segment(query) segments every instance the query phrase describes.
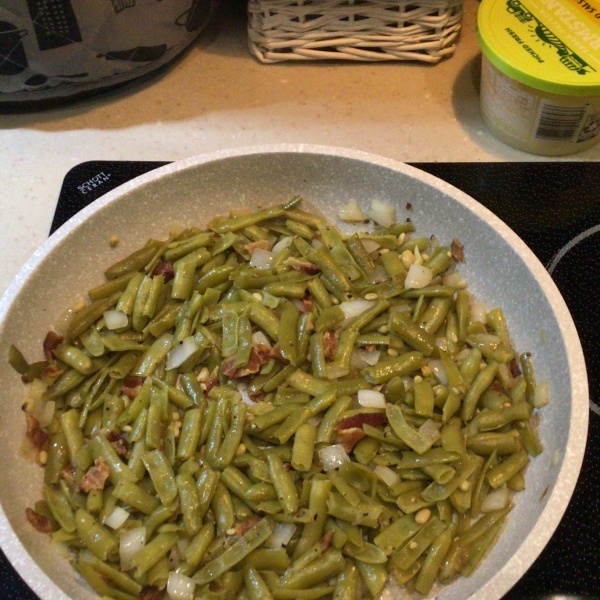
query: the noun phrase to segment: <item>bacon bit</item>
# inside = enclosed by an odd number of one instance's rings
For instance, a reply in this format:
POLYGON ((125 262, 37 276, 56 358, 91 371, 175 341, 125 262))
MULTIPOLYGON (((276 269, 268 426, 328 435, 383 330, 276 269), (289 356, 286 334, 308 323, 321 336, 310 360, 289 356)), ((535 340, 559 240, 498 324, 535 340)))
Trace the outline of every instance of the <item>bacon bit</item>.
POLYGON ((136 398, 144 382, 144 378, 140 376, 130 376, 125 378, 122 384, 121 392, 127 395, 128 397, 133 399, 136 398))
POLYGON ((163 275, 165 283, 169 281, 174 278, 174 272, 173 263, 170 261, 162 261, 162 260, 157 263, 152 273, 153 276, 163 275))
POLYGON ((287 362, 282 355, 281 352, 280 344, 276 343, 270 351, 269 354, 269 358, 272 358, 280 362, 287 362))
POLYGON ((242 536, 250 529, 261 520, 258 516, 253 516, 253 517, 243 522, 236 524, 233 529, 235 530, 235 535, 242 536))
POLYGON ((267 395, 268 394, 265 392, 250 393, 249 391, 248 395, 253 402, 259 402, 263 400, 267 395))
POLYGON ((452 256, 459 262, 465 262, 464 253, 464 246, 459 240, 453 239, 450 247, 452 256))
POLYGON ((336 330, 336 332, 332 333, 328 331, 325 332, 323 336, 324 354, 326 359, 333 359, 336 353, 338 344, 339 330, 336 330))
POLYGON ((320 267, 313 263, 306 261, 300 260, 294 257, 288 257, 284 262, 285 265, 290 266, 294 269, 304 274, 311 275, 315 275, 320 272, 320 267))
POLYGON ((26 436, 38 451, 46 450, 48 447, 49 439, 49 435, 40 427, 39 422, 34 416, 29 413, 25 413, 27 429, 26 436))
POLYGON ((217 385, 218 381, 218 370, 216 367, 211 374, 209 376, 204 383, 206 387, 206 393, 210 392, 211 389, 217 385))
POLYGON ((51 521, 46 517, 42 515, 30 508, 26 508, 25 513, 26 518, 29 523, 39 532, 44 533, 48 533, 53 531, 53 526, 51 521))
POLYGON ((158 588, 154 586, 149 585, 145 585, 139 593, 138 596, 138 600, 162 600, 164 596, 164 592, 158 588))
POLYGON ((244 249, 252 256, 256 249, 261 249, 267 251, 270 249, 268 240, 259 240, 257 241, 251 242, 245 245, 244 244, 244 249))
POLYGON ((412 207, 412 203, 408 202, 407 204, 406 202, 406 210, 412 210, 413 206, 412 207))
POLYGON ((271 350, 267 346, 260 344, 252 346, 248 363, 244 367, 235 368, 235 356, 228 358, 223 364, 222 369, 222 373, 231 379, 237 379, 248 375, 257 373, 262 366, 270 359, 271 350))
POLYGON ((76 483, 74 478, 75 472, 75 466, 70 465, 60 472, 60 475, 66 482, 71 489, 75 489, 78 487, 76 483))
POLYGON ((332 541, 334 536, 334 532, 332 531, 328 531, 321 539, 321 547, 323 552, 327 550, 331 544, 332 541))
POLYGON ((312 298, 308 296, 306 296, 300 300, 303 308, 302 312, 306 313, 308 312, 312 312, 313 308, 313 305, 312 298))
POLYGON ((129 449, 129 445, 127 440, 122 436, 118 434, 114 431, 110 431, 106 436, 106 438, 112 445, 119 456, 124 456, 128 453, 129 449))
POLYGON ((515 358, 513 358, 510 363, 509 367, 511 373, 514 378, 519 377, 521 374, 520 366, 515 358))
POLYGON ((53 363, 55 361, 53 353, 57 346, 61 344, 64 340, 64 338, 56 333, 52 331, 48 331, 44 340, 43 345, 43 349, 46 359, 49 363, 53 363))
POLYGON ((340 421, 336 427, 336 430, 340 431, 345 429, 349 429, 357 427, 361 428, 365 423, 374 427, 378 427, 387 421, 387 416, 383 413, 361 413, 345 418, 340 421))
POLYGON ((221 588, 221 587, 217 582, 213 581, 211 581, 208 585, 209 590, 214 592, 218 592, 221 588))
POLYGON ((499 392, 506 395, 507 393, 503 386, 497 381, 495 381, 490 384, 489 389, 499 392))
POLYGON ((362 428, 356 427, 351 427, 353 428, 343 429, 337 431, 336 442, 342 445, 347 454, 350 454, 357 443, 366 436, 362 428))
POLYGON ((41 374, 41 378, 46 382, 53 381, 63 374, 63 370, 58 368, 58 366, 55 360, 52 360, 45 368, 41 374))
POLYGON ((91 490, 103 490, 105 483, 110 475, 110 469, 102 457, 99 457, 94 464, 95 466, 90 468, 82 478, 79 484, 80 489, 87 494, 91 490))

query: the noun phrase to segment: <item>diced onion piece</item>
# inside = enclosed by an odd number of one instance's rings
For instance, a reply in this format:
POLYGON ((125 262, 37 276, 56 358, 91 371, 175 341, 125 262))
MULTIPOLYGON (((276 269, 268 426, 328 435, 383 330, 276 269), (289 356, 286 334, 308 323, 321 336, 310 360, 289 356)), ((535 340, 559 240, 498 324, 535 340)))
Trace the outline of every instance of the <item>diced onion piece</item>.
POLYGON ((374 472, 390 487, 397 483, 400 478, 398 474, 388 467, 383 465, 379 465, 374 468, 374 472))
POLYGON ((121 566, 121 570, 126 571, 130 570, 132 568, 131 559, 135 554, 145 546, 146 536, 146 527, 140 527, 129 530, 120 537, 120 544, 119 549, 121 566))
POLYGON ((345 462, 349 460, 349 458, 341 444, 334 444, 336 445, 327 446, 319 450, 319 457, 325 471, 330 471, 338 468, 345 462))
POLYGON ((252 334, 252 345, 263 345, 269 348, 272 348, 271 342, 265 334, 262 331, 258 330, 252 334))
POLYGON ((183 340, 183 341, 167 354, 166 370, 176 369, 198 350, 198 346, 193 336, 189 336, 183 340))
POLYGON ((253 253, 249 264, 252 267, 259 270, 267 270, 271 268, 273 261, 273 253, 269 251, 260 248, 256 248, 253 253))
POLYGON ((294 298, 292 298, 291 301, 294 305, 299 311, 301 313, 302 313, 306 312, 306 308, 305 306, 300 299, 294 298))
POLYGON ((506 507, 510 498, 510 493, 508 487, 503 487, 492 491, 485 497, 481 505, 481 511, 486 513, 501 509, 506 507))
POLYGON ((173 571, 169 573, 167 584, 167 591, 168 595, 171 600, 193 600, 196 584, 195 580, 180 573, 173 571))
POLYGON ((414 263, 410 267, 405 282, 405 289, 420 289, 429 285, 433 278, 433 273, 425 266, 414 263))
POLYGON ((129 516, 129 512, 122 508, 123 507, 116 506, 108 517, 104 520, 104 524, 113 529, 118 529, 126 521, 129 516))
POLYGON ((440 438, 440 432, 432 419, 427 419, 419 429, 419 433, 424 437, 433 443, 440 438))
POLYGON ((38 411, 36 411, 35 415, 39 423, 40 427, 45 427, 49 426, 52 421, 54 416, 56 403, 53 400, 49 400, 44 403, 40 403, 38 406, 38 411))
POLYGON ((276 549, 287 545, 296 531, 297 527, 294 523, 277 523, 274 528, 273 534, 265 541, 265 547, 276 549))
POLYGON ((328 379, 336 379, 345 376, 349 374, 349 369, 339 366, 334 363, 329 363, 326 368, 326 375, 328 379))
POLYGON ((237 385, 237 389, 241 396, 243 402, 250 406, 254 406, 255 402, 251 399, 247 391, 247 387, 245 383, 240 383, 237 385))
POLYGON ((374 240, 368 239, 362 239, 361 242, 367 253, 371 253, 379 249, 381 246, 379 243, 374 240))
POLYGON ((368 217, 383 227, 390 227, 396 222, 395 208, 378 200, 373 200, 368 212, 368 217))
POLYGON ((465 286, 465 283, 459 271, 452 271, 454 272, 446 273, 443 277, 443 285, 451 287, 460 288, 465 286))
POLYGON ((533 402, 534 406, 539 409, 545 406, 549 403, 549 398, 548 385, 545 381, 537 384, 535 388, 533 402))
POLYGON ((483 324, 487 324, 487 311, 486 307, 483 303, 477 302, 473 302, 471 305, 471 322, 479 322, 483 324))
POLYGON ((436 359, 429 361, 428 366, 431 370, 439 382, 444 386, 448 385, 448 381, 444 367, 443 361, 436 359))
POLYGON ((358 299, 340 303, 339 306, 343 312, 346 318, 352 318, 363 313, 374 305, 374 302, 362 299, 358 299))
POLYGON ((386 408, 386 403, 385 396, 380 392, 373 390, 364 389, 358 391, 358 401, 360 405, 366 408, 386 408))
POLYGON ((381 283, 387 281, 391 279, 383 266, 378 263, 375 268, 369 275, 369 283, 374 284, 381 283))
POLYGON ((476 334, 471 337, 479 343, 496 348, 500 345, 501 341, 500 337, 494 334, 480 333, 481 334, 476 334))
POLYGON ((358 222, 365 221, 366 218, 356 200, 351 200, 351 201, 341 207, 340 207, 338 215, 341 220, 351 222, 358 222))
POLYGON ((293 237, 287 235, 277 242, 273 247, 271 251, 273 256, 277 256, 281 251, 291 246, 293 242, 293 237))
POLYGON ((104 312, 103 316, 105 321, 106 327, 110 330, 115 330, 124 327, 128 326, 128 318, 126 314, 122 311, 118 310, 110 310, 105 312, 104 312))
POLYGON ((379 360, 381 352, 376 350, 370 351, 361 348, 353 351, 351 359, 351 367, 358 369, 362 369, 368 366, 372 366, 376 364, 379 360))

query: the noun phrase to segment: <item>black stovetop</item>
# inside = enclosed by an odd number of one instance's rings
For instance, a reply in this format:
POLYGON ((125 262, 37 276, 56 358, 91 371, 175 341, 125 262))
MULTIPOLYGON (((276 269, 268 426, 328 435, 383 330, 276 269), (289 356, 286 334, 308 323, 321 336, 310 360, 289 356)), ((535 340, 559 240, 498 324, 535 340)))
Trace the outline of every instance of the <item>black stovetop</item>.
MULTIPOLYGON (((583 346, 590 386, 590 421, 587 447, 579 482, 565 515, 551 540, 534 564, 503 600, 574 600, 582 598, 600 598, 600 304, 597 291, 600 284, 600 162, 537 162, 533 163, 418 163, 414 165, 456 186, 483 204, 503 220, 524 240, 550 272, 571 311, 583 346)), ((57 205, 51 232, 92 201, 129 179, 168 163, 164 162, 136 162, 94 161, 78 165, 66 175, 57 205)), ((29 589, 0 552, 0 598, 7 600, 37 600, 37 596, 29 589)))

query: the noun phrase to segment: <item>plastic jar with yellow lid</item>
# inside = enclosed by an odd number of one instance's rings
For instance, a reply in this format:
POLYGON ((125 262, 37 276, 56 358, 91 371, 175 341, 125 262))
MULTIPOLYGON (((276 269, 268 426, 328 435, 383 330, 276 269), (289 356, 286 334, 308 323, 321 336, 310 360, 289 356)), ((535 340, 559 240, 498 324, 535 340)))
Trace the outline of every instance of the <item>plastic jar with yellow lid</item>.
POLYGON ((478 34, 483 53, 481 87, 481 110, 483 119, 492 132, 503 141, 521 150, 539 155, 563 155, 582 151, 600 142, 600 0, 482 0, 478 15, 478 34))

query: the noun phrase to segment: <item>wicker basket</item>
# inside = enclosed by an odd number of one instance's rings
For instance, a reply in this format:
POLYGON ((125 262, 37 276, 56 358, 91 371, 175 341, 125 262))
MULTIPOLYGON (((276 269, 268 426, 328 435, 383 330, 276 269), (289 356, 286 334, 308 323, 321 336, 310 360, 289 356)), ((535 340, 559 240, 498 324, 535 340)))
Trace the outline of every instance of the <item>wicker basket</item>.
POLYGON ((434 63, 454 52, 462 15, 462 0, 249 0, 249 44, 251 52, 264 64, 288 60, 342 59, 360 61, 416 60, 434 63))

